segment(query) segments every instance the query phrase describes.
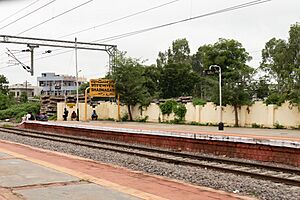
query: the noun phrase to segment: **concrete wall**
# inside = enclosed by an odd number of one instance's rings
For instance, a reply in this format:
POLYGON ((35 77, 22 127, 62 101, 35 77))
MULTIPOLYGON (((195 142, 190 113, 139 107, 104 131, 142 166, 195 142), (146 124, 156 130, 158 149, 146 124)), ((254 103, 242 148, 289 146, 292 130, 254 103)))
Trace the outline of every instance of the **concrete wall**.
MULTIPOLYGON (((239 122, 239 126, 250 126, 254 124, 260 125, 266 127, 273 127, 275 123, 288 127, 300 127, 300 112, 298 108, 287 103, 281 104, 283 106, 267 105, 259 101, 250 106, 243 106, 238 110, 239 122)), ((186 122, 211 123, 216 125, 219 121, 219 107, 210 102, 202 106, 195 106, 191 103, 186 104, 187 112, 185 118, 186 122)), ((143 107, 142 112, 139 106, 135 106, 132 110, 133 119, 140 119, 148 116, 148 121, 152 122, 165 121, 174 120, 174 114, 166 115, 162 115, 159 108, 159 105, 152 103, 147 108, 143 107)), ((109 119, 107 118, 117 119, 118 115, 117 110, 117 106, 115 103, 105 102, 98 105, 94 108, 96 111, 100 119, 109 119)), ((235 119, 233 106, 223 106, 222 110, 223 122, 227 125, 234 125, 235 119)), ((65 103, 58 103, 57 115, 59 120, 63 120, 63 110, 65 107, 65 103)), ((79 104, 80 116, 80 120, 84 120, 84 104, 79 104)), ((121 106, 121 116, 124 116, 127 112, 127 106, 121 106)), ((88 119, 91 120, 91 115, 93 110, 92 106, 88 106, 88 119)), ((66 106, 69 111, 68 121, 70 118, 72 111, 76 111, 76 107, 70 108, 66 106)))

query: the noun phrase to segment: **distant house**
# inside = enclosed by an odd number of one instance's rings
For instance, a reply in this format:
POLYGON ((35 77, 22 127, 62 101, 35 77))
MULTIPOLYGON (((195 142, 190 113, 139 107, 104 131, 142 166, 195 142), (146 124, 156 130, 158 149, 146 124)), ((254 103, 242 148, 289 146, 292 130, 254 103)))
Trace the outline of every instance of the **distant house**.
POLYGON ((26 82, 25 82, 21 84, 15 84, 8 87, 10 95, 15 96, 13 97, 18 98, 20 97, 22 93, 26 93, 29 98, 32 97, 40 95, 40 88, 36 86, 32 86, 30 83, 26 82))
MULTIPOLYGON (((75 76, 61 75, 57 75, 54 73, 43 73, 42 72, 41 77, 37 77, 38 85, 41 89, 41 95, 59 96, 72 94, 76 93, 76 78, 75 76)), ((86 78, 80 77, 78 77, 78 83, 79 87, 82 83, 86 82, 86 78)))

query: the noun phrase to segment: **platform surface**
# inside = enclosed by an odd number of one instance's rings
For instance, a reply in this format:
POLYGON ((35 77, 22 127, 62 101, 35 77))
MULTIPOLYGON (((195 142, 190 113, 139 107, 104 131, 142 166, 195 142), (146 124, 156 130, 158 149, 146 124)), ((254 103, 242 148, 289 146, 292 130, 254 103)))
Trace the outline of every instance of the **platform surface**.
POLYGON ((35 148, 28 146, 0 140, 0 200, 49 200, 71 200, 122 200, 151 199, 164 200, 168 199, 177 200, 206 200, 227 199, 225 200, 241 199, 248 200, 253 198, 240 196, 233 194, 204 187, 196 186, 166 178, 132 171, 122 168, 82 158, 35 148))
POLYGON ((206 126, 185 125, 175 124, 153 123, 124 122, 102 121, 92 121, 86 122, 78 121, 80 122, 74 121, 54 121, 56 122, 51 121, 51 123, 62 124, 77 124, 91 126, 99 126, 125 128, 135 129, 152 130, 189 133, 207 134, 207 133, 211 134, 226 135, 239 136, 261 138, 265 138, 285 140, 291 140, 300 141, 300 130, 278 129, 249 128, 233 127, 224 127, 224 131, 218 131, 218 127, 206 126))

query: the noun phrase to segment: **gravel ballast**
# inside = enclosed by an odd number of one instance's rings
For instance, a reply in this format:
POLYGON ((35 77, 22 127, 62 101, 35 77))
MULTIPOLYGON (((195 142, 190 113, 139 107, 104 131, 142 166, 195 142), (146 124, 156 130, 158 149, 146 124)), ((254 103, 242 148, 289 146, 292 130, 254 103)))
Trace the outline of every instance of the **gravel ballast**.
POLYGON ((119 153, 103 150, 92 149, 85 147, 80 147, 76 145, 69 144, 25 137, 7 133, 0 132, 0 139, 16 142, 36 147, 69 154, 91 159, 124 167, 134 170, 167 177, 183 181, 194 184, 235 193, 268 200, 300 200, 300 188, 295 186, 291 186, 283 184, 279 184, 268 181, 255 179, 250 177, 220 172, 208 169, 183 166, 160 162, 152 160, 131 155, 126 155, 119 153))

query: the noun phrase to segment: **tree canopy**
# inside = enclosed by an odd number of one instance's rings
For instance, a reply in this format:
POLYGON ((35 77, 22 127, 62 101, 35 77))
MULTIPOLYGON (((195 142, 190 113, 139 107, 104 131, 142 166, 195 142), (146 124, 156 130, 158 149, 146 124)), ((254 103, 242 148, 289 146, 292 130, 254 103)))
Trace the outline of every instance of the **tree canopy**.
POLYGON ((7 79, 4 75, 0 75, 0 93, 5 94, 9 93, 8 92, 8 83, 9 83, 7 79))
POLYGON ((126 57, 126 53, 122 52, 119 52, 116 61, 117 61, 117 65, 112 74, 113 79, 116 81, 116 89, 120 97, 122 102, 126 104, 128 108, 128 112, 130 120, 132 120, 131 106, 138 104, 145 105, 150 103, 150 95, 146 86, 145 87, 146 79, 144 75, 145 69, 143 65, 141 64, 139 60, 128 57, 126 57))
POLYGON ((276 87, 273 93, 277 93, 284 97, 284 99, 296 104, 300 105, 300 24, 298 23, 292 25, 291 24, 288 41, 281 39, 272 38, 266 43, 265 47, 262 51, 262 62, 260 67, 265 73, 269 75, 268 80, 269 83, 274 82, 276 87))
MULTIPOLYGON (((221 67, 222 73, 222 100, 225 106, 227 104, 234 106, 235 116, 235 124, 238 125, 238 118, 237 111, 240 106, 249 104, 251 101, 251 76, 253 72, 253 68, 252 68, 245 63, 252 59, 243 47, 242 44, 235 40, 229 39, 218 39, 220 40, 213 44, 206 45, 199 47, 198 51, 194 57, 193 55, 193 60, 195 70, 202 72, 207 69, 212 65, 217 65, 221 67)), ((210 87, 207 87, 203 90, 210 90, 205 92, 210 97, 207 97, 215 102, 219 102, 218 83, 218 75, 210 78, 215 81, 210 81, 210 87)))

